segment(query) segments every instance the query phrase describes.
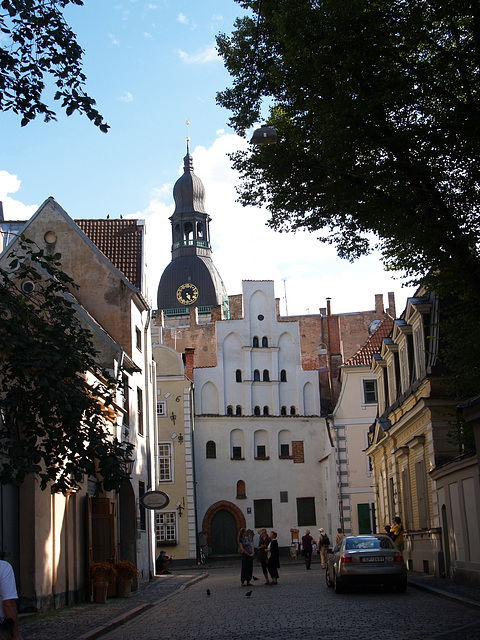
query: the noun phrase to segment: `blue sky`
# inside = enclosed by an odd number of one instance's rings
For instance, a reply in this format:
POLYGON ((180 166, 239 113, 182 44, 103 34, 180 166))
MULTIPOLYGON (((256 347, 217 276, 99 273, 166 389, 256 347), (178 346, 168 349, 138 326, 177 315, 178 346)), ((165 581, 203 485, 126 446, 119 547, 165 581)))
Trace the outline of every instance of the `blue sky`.
POLYGON ((386 274, 375 256, 361 259, 352 265, 335 257, 331 248, 320 244, 311 234, 278 234, 264 227, 268 215, 261 210, 243 209, 235 202, 237 177, 230 168, 227 153, 245 145, 228 126, 229 113, 215 104, 216 93, 229 85, 229 76, 215 50, 215 33, 230 32, 242 8, 232 0, 152 0, 86 0, 83 7, 71 6, 65 15, 84 50, 84 70, 87 76, 87 91, 97 102, 97 106, 111 128, 108 134, 101 133, 85 116, 58 114, 58 121, 46 124, 40 119, 22 128, 20 118, 10 113, 0 114, 0 193, 6 219, 28 218, 47 197, 52 195, 73 218, 117 216, 145 218, 147 225, 147 258, 150 275, 150 300, 155 300, 159 277, 170 259, 170 216, 173 211, 172 187, 181 170, 187 132, 184 120, 189 119, 188 134, 196 173, 205 184, 207 210, 212 218, 211 229, 215 263, 230 294, 241 293, 241 279, 273 279, 285 313, 283 281, 285 277, 289 314, 317 312, 331 296, 333 312, 374 309, 374 294, 395 291, 398 315, 413 290, 404 288, 386 274))

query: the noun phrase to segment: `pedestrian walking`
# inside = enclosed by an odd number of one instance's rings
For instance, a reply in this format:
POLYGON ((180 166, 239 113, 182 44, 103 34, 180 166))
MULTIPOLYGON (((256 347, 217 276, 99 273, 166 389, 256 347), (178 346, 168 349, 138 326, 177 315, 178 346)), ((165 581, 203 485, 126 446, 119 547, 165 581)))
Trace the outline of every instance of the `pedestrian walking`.
POLYGON ((344 536, 344 534, 341 528, 337 528, 337 533, 335 542, 336 546, 344 536))
POLYGON ((319 551, 320 555, 322 568, 326 568, 326 552, 330 545, 330 541, 328 536, 323 528, 319 528, 319 535, 317 543, 317 547, 319 551))
POLYGON ((311 563, 313 548, 314 538, 310 535, 310 531, 311 530, 307 529, 305 534, 302 538, 302 545, 305 562, 306 570, 311 570, 311 563))
POLYGON ((239 548, 241 552, 241 586, 252 586, 250 581, 251 581, 253 573, 253 552, 249 537, 246 534, 246 529, 242 528, 239 533, 238 542, 239 548))

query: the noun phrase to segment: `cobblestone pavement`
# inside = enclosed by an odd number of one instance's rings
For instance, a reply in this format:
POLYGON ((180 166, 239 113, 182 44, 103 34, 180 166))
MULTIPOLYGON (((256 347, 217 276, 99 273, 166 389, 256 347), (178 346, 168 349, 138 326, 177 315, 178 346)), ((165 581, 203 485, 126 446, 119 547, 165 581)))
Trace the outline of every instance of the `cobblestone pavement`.
POLYGON ((200 571, 194 569, 176 571, 170 575, 157 577, 148 583, 144 584, 127 599, 109 598, 106 605, 102 604, 86 603, 58 610, 46 615, 20 617, 20 629, 23 640, 94 640, 110 628, 115 628, 129 618, 135 616, 172 595, 183 590, 190 585, 204 578, 206 574, 200 571))
POLYGON ((300 566, 282 567, 278 587, 265 586, 262 580, 257 581, 251 589, 240 587, 239 568, 226 568, 221 571, 213 571, 203 580, 176 594, 113 631, 103 636, 103 640, 130 640, 135 637, 144 640, 157 640, 161 638, 207 640, 333 640, 384 640, 393 636, 406 640, 480 640, 480 617, 478 611, 420 590, 411 588, 404 594, 382 589, 355 590, 339 595, 325 585, 324 574, 317 568, 307 572, 300 566), (245 596, 251 590, 251 597, 245 596))
MULTIPOLYGON (((23 640, 94 640, 101 637, 105 640, 132 638, 212 639, 247 640, 293 637, 303 640, 364 640, 386 639, 394 635, 406 640, 480 640, 480 589, 457 584, 453 581, 410 572, 408 594, 384 593, 380 590, 360 591, 337 595, 325 586, 323 570, 314 562, 311 572, 306 572, 302 564, 284 559, 279 587, 265 587, 262 580, 255 581, 250 600, 243 595, 248 590, 239 588, 239 560, 211 562, 205 567, 176 568, 172 575, 159 577, 144 585, 128 599, 109 599, 106 605, 84 604, 60 610, 44 616, 22 617, 20 623, 23 640), (206 597, 206 588, 211 588, 212 596, 206 597)), ((257 567, 255 573, 262 577, 257 567)))

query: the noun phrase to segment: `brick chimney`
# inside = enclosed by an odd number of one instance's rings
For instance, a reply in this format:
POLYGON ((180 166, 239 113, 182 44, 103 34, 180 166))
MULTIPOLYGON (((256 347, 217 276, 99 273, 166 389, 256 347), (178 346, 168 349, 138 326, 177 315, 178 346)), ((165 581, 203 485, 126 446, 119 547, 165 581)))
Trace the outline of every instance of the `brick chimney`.
POLYGON ((396 310, 395 297, 395 293, 393 292, 389 292, 388 295, 388 301, 389 307, 387 311, 391 317, 396 318, 396 310))
POLYGON ((375 311, 377 315, 381 315, 384 313, 383 294, 375 294, 375 311))
POLYGON ((185 348, 184 358, 185 368, 185 375, 189 380, 193 381, 194 360, 195 348, 185 348))

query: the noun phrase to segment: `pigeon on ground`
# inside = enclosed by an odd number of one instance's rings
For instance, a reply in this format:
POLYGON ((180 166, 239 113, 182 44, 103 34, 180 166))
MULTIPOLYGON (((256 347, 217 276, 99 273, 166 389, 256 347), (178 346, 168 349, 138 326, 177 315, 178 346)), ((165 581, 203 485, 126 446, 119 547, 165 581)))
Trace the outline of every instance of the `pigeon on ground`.
POLYGON ((250 591, 246 592, 245 596, 248 597, 250 597, 252 593, 251 589, 250 591))
POLYGON ((206 591, 207 596, 210 596, 211 594, 211 592, 208 588, 206 591))
POLYGON ((254 581, 258 581, 260 579, 254 576, 252 576, 252 578, 254 581))

